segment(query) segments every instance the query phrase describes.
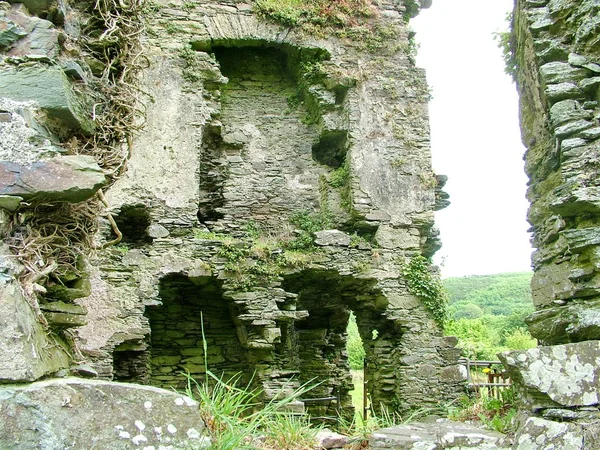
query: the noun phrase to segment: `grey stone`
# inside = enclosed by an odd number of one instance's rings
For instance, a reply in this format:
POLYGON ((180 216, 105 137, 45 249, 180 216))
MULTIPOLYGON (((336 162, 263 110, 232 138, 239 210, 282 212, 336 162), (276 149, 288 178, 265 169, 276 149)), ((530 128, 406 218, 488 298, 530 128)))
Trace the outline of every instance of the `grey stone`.
POLYGON ((488 430, 464 423, 451 421, 443 419, 439 419, 432 423, 417 422, 405 425, 380 429, 374 432, 369 440, 370 448, 385 448, 397 450, 437 450, 455 448, 474 448, 482 450, 507 450, 502 441, 505 436, 500 433, 488 430))
POLYGON ((47 334, 22 293, 20 288, 14 283, 10 282, 0 287, 0 350, 0 382, 12 381, 17 382, 33 381, 45 375, 52 373, 69 366, 69 357, 62 347, 52 340, 52 336, 47 334))
POLYGON ((587 77, 589 73, 587 69, 574 67, 565 62, 550 62, 540 66, 540 73, 544 82, 547 84, 556 84, 566 82, 577 82, 582 80, 587 77))
POLYGON ((562 231, 561 234, 565 238, 570 251, 574 253, 580 253, 587 248, 593 246, 600 244, 600 227, 587 227, 589 228, 575 229, 571 229, 562 231))
POLYGON ((50 58, 54 58, 58 56, 59 52, 58 31, 50 21, 30 16, 22 3, 13 4, 6 17, 11 20, 26 32, 26 35, 14 44, 9 50, 7 54, 12 57, 21 57, 42 56, 50 58))
POLYGON ((326 449, 342 448, 349 444, 350 440, 349 436, 345 436, 327 429, 321 429, 317 434, 315 440, 319 448, 326 449))
POLYGON ((599 138, 600 136, 600 127, 594 127, 585 130, 580 133, 579 136, 584 139, 589 140, 594 140, 599 138))
POLYGON ((17 210, 24 198, 18 196, 6 195, 0 195, 0 208, 4 208, 8 211, 13 212, 17 210))
POLYGON ((10 20, 0 15, 0 49, 5 49, 10 46, 15 42, 28 34, 25 31, 10 20))
POLYGON ((564 138, 584 130, 590 128, 595 125, 593 122, 586 120, 576 120, 571 122, 568 122, 560 126, 556 127, 555 131, 555 135, 559 138, 564 138))
POLYGON ((572 65, 572 66, 581 67, 588 63, 588 59, 584 56, 578 54, 572 53, 571 52, 568 56, 568 63, 572 65))
POLYGON ((47 450, 62 450, 66 448, 89 449, 93 448, 110 449, 166 448, 177 450, 196 448, 201 440, 204 427, 198 411, 198 403, 189 398, 177 393, 153 387, 134 384, 72 378, 63 378, 38 382, 25 386, 7 386, 0 388, 0 413, 4 419, 0 422, 0 447, 5 450, 16 450, 40 448, 47 450))
POLYGON ((152 224, 148 227, 147 231, 148 235, 152 238, 164 238, 168 236, 170 234, 168 230, 163 226, 159 224, 152 224))
POLYGON ((553 84, 546 86, 546 94, 549 100, 553 103, 561 100, 570 99, 581 99, 585 97, 585 94, 582 90, 577 84, 570 82, 564 82, 566 83, 553 84))
POLYGON ((341 246, 346 247, 350 245, 351 241, 351 237, 347 234, 338 230, 323 230, 315 233, 315 244, 322 246, 341 246))
POLYGON ((600 86, 600 77, 596 76, 597 77, 593 77, 587 78, 579 82, 579 85, 582 90, 589 93, 593 92, 599 88, 600 86))
POLYGON ((565 157, 565 159, 581 155, 582 151, 576 150, 587 145, 588 141, 581 138, 577 137, 575 138, 568 138, 561 141, 560 147, 562 152, 565 157))
POLYGON ((572 120, 583 119, 587 119, 592 117, 591 112, 582 109, 581 104, 575 100, 564 100, 554 104, 550 109, 550 116, 553 126, 556 127, 572 120))
POLYGON ((519 393, 519 400, 523 406, 535 411, 542 408, 595 406, 599 404, 598 394, 600 386, 600 341, 587 341, 578 343, 542 347, 521 351, 504 352, 498 355, 519 393))
POLYGON ((87 133, 92 133, 94 125, 91 119, 91 107, 82 102, 81 98, 74 93, 67 78, 62 69, 58 67, 44 67, 30 66, 14 68, 0 65, 0 97, 6 97, 16 101, 33 101, 51 116, 63 122, 67 127, 87 133))
MULTIPOLYGON (((571 342, 578 342, 593 339, 600 339, 600 301, 589 301, 581 302, 573 301, 566 305, 536 311, 526 318, 530 333, 536 338, 541 340, 547 344, 555 344, 571 342)), ((576 297, 584 293, 588 294, 600 292, 600 287, 595 287, 587 292, 567 291, 564 295, 568 297, 576 297)))
POLYGON ((555 422, 536 417, 530 417, 522 428, 520 428, 515 437, 515 443, 512 449, 517 450, 560 449, 561 450, 589 450, 593 447, 586 447, 584 444, 584 433, 582 428, 575 424, 555 422))
POLYGON ((595 73, 600 73, 600 65, 595 63, 591 63, 583 65, 583 67, 595 73))
POLYGON ((0 162, 0 195, 8 195, 19 196, 25 199, 36 197, 72 202, 80 202, 93 196, 106 182, 103 172, 92 156, 76 155, 58 157, 45 161, 41 161, 28 165, 21 165, 4 162, 0 162))

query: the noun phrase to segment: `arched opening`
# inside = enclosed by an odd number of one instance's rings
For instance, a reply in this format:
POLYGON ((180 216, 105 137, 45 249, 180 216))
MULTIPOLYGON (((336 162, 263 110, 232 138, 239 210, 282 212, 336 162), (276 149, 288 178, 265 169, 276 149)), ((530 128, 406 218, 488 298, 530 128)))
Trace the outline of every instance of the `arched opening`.
POLYGON ((213 277, 188 277, 177 273, 163 278, 160 283, 161 306, 148 307, 146 311, 151 330, 150 353, 150 384, 167 388, 182 388, 186 386, 187 380, 186 373, 196 379, 204 379, 206 366, 215 375, 228 378, 238 373, 242 373, 242 380, 249 380, 252 374, 249 369, 245 350, 238 339, 234 322, 231 315, 229 301, 223 298, 222 282, 213 277), (204 352, 204 339, 208 352, 204 352))
POLYGON ((309 398, 330 398, 330 401, 307 401, 306 407, 311 416, 332 418, 339 414, 351 420, 354 413, 351 395, 354 387, 347 351, 349 317, 354 313, 359 333, 363 341, 367 367, 367 384, 373 401, 389 404, 394 388, 394 373, 391 362, 392 349, 402 336, 383 314, 388 301, 375 286, 376 280, 344 276, 333 270, 314 270, 310 269, 286 277, 284 284, 286 291, 298 293, 297 309, 309 311, 308 319, 296 321, 281 344, 286 343, 295 352, 296 360, 292 362, 298 370, 300 382, 305 383, 311 380, 322 383, 310 392, 309 398), (378 330, 377 338, 373 340, 373 330, 378 330), (385 391, 390 386, 390 392, 385 391))

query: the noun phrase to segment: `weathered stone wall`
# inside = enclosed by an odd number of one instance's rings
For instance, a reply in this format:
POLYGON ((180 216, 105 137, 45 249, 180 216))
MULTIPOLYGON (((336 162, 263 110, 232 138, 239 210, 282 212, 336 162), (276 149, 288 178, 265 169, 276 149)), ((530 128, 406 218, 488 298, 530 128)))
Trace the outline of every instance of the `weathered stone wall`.
POLYGON ((444 337, 432 314, 409 289, 401 271, 412 256, 431 256, 439 246, 432 211, 444 205, 443 182, 431 170, 427 113, 428 90, 423 71, 414 67, 406 18, 419 10, 418 2, 379 1, 358 37, 318 37, 259 19, 247 2, 225 1, 151 3, 143 10, 146 27, 140 53, 102 62, 100 56, 120 51, 114 38, 106 43, 92 5, 56 3, 0 4, 0 156, 0 181, 1 231, 4 238, 22 243, 46 211, 64 228, 98 230, 96 235, 61 241, 64 248, 76 247, 71 259, 55 261, 34 254, 25 272, 7 256, 3 261, 1 323, 7 337, 0 353, 0 381, 32 381, 43 376, 77 373, 104 379, 182 388, 187 382, 185 373, 202 380, 207 369, 226 377, 241 371, 242 381, 254 380, 268 398, 314 378, 323 383, 310 396, 335 396, 341 400, 311 407, 313 413, 330 415, 342 406, 349 417, 351 380, 345 347, 348 317, 353 311, 366 347, 368 389, 372 402, 402 411, 458 396, 463 382, 455 339, 444 337), (106 111, 126 100, 110 96, 107 79, 132 73, 135 63, 145 66, 139 75, 137 103, 118 109, 128 117, 111 117, 121 128, 136 127, 137 109, 146 113, 143 130, 132 137, 129 129, 106 131, 106 111), (123 236, 119 245, 113 245, 114 233, 105 205, 123 236), (77 210, 81 214, 74 226, 69 220, 77 210))
POLYGON ((527 147, 526 170, 530 179, 528 197, 530 201, 529 220, 532 226, 534 247, 532 293, 536 312, 527 319, 530 331, 546 347, 502 356, 519 391, 524 409, 540 417, 531 417, 517 436, 516 448, 547 448, 549 444, 562 448, 595 448, 599 418, 598 377, 593 373, 599 362, 598 344, 600 329, 598 309, 599 290, 598 229, 599 211, 598 182, 598 160, 600 129, 600 51, 598 2, 592 1, 547 0, 518 0, 514 15, 514 36, 523 141, 527 147), (574 423, 559 424, 555 420, 574 423))
MULTIPOLYGON (((351 383, 345 349, 346 327, 350 311, 354 312, 366 346, 368 387, 374 404, 385 404, 403 410, 457 395, 462 382, 454 339, 443 337, 431 314, 409 290, 400 272, 404 260, 418 254, 432 255, 438 245, 433 224, 437 183, 431 169, 427 115, 428 93, 423 71, 415 67, 409 56, 409 40, 403 6, 382 1, 376 22, 390 33, 375 51, 359 41, 312 37, 258 19, 246 3, 213 1, 192 6, 162 5, 149 14, 144 51, 151 64, 141 75, 142 88, 150 93, 145 130, 135 137, 127 172, 105 195, 124 232, 126 247, 109 248, 93 261, 92 294, 77 301, 88 309, 88 325, 76 329, 80 349, 101 377, 148 379, 159 386, 182 385, 186 369, 199 378, 205 373, 200 313, 204 316, 209 370, 227 375, 237 371, 261 384, 267 396, 316 377, 324 382, 312 396, 341 396, 342 404, 349 407, 351 383), (318 227, 343 230, 317 232, 317 245, 292 250, 298 237, 306 237, 299 220, 316 222, 318 227), (207 296, 200 285, 205 282, 219 291, 207 296), (173 279, 184 286, 173 296, 173 279), (210 316, 225 326, 212 327, 210 316)), ((331 413, 337 406, 334 402, 314 413, 331 413)), ((108 223, 100 238, 110 239, 108 223)))

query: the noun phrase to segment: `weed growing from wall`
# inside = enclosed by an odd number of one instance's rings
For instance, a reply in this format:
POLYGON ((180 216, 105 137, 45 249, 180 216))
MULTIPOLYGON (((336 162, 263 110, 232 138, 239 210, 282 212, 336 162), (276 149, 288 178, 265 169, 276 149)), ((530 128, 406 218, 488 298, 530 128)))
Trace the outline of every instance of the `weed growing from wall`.
POLYGON ((448 294, 438 276, 434 276, 430 271, 431 261, 420 254, 411 258, 409 262, 404 264, 402 268, 402 274, 406 280, 410 292, 419 297, 430 312, 437 323, 443 328, 447 319, 447 311, 446 306, 448 302, 448 294))

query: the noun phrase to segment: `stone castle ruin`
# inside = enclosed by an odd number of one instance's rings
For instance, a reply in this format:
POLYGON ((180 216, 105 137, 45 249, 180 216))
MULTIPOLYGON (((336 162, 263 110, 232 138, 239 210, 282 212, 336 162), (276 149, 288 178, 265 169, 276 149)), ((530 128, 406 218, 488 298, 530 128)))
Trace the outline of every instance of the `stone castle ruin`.
MULTIPOLYGON (((337 398, 328 404, 299 404, 314 416, 352 413, 346 330, 351 312, 355 315, 366 353, 366 385, 373 405, 404 412, 458 397, 465 389, 455 338, 442 336, 442 299, 414 287, 415 278, 435 286, 435 270, 426 261, 439 247, 433 212, 448 205, 443 178, 431 170, 427 108, 429 94, 424 72, 414 65, 408 19, 431 2, 379 0, 361 22, 333 36, 282 26, 258 15, 254 4, 233 0, 194 2, 30 2, 0 4, 0 228, 4 240, 0 260, 0 391, 0 447, 9 448, 65 447, 67 441, 85 449, 91 433, 101 448, 164 444, 184 446, 201 442, 201 421, 186 413, 196 403, 163 389, 185 389, 189 376, 201 380, 208 370, 222 377, 237 377, 263 390, 265 400, 315 379, 321 383, 310 396, 337 398), (168 435, 145 432, 138 422, 170 430, 168 435), (54 425, 42 426, 45 417, 54 417, 54 425), (14 447, 15 432, 24 439, 14 447)), ((544 427, 558 417, 589 441, 588 422, 596 417, 597 324, 595 318, 594 152, 598 95, 596 22, 587 20, 594 2, 524 1, 516 5, 515 37, 532 206, 530 214, 536 241, 534 296, 538 310, 531 319, 532 332, 550 347, 504 357, 533 416, 526 426, 544 427), (587 374, 579 396, 558 394, 530 383, 525 362, 545 358, 559 364, 581 358, 587 374)))

